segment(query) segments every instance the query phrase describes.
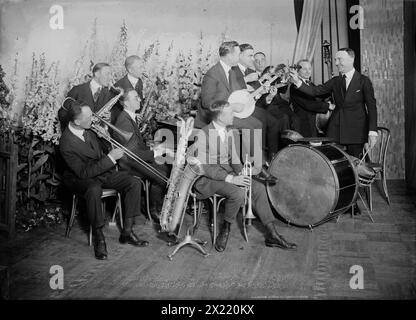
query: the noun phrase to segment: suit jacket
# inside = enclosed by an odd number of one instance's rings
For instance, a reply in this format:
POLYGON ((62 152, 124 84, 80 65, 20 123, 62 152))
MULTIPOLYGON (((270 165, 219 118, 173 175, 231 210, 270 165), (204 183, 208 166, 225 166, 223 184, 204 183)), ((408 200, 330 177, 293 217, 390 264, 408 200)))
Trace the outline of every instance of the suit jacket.
POLYGON ((152 162, 154 159, 154 152, 148 147, 144 141, 137 124, 130 116, 127 112, 123 110, 119 115, 116 120, 114 124, 116 127, 124 131, 133 132, 133 135, 127 143, 125 140, 120 134, 115 131, 112 131, 113 138, 125 146, 143 160, 147 162, 152 162))
POLYGON ((198 132, 196 136, 197 140, 188 150, 188 154, 197 157, 202 164, 204 173, 202 177, 195 182, 195 189, 202 195, 212 194, 212 190, 208 189, 213 185, 205 183, 207 178, 213 180, 224 181, 228 174, 239 174, 243 168, 236 150, 236 142, 238 138, 238 133, 234 130, 228 131, 228 139, 223 144, 212 122, 211 123, 198 132))
MULTIPOLYGON (((230 94, 237 88, 231 88, 228 81, 224 70, 219 61, 217 64, 210 68, 204 76, 202 81, 201 94, 201 100, 198 109, 194 125, 197 128, 201 128, 210 123, 212 119, 210 115, 209 108, 213 102, 220 100, 227 101, 230 94)), ((234 73, 232 73, 232 83, 237 84, 234 73)))
MULTIPOLYGON (((139 78, 135 89, 133 86, 129 80, 127 75, 124 76, 124 77, 117 81, 114 85, 115 87, 119 87, 123 89, 125 91, 128 89, 134 89, 138 94, 141 100, 141 104, 143 107, 144 102, 143 91, 143 83, 141 79, 139 78)), ((114 124, 116 120, 119 115, 123 110, 123 106, 119 103, 118 103, 114 105, 114 106, 111 110, 111 123, 113 123, 114 124)))
POLYGON ((103 152, 97 137, 92 131, 86 129, 86 133, 91 143, 83 142, 80 138, 75 136, 67 127, 60 138, 60 152, 67 166, 64 172, 64 178, 69 179, 89 179, 93 178, 102 181, 109 174, 113 173, 115 170, 115 165, 109 157, 103 153, 103 152))
MULTIPOLYGON (((94 102, 93 95, 90 86, 90 80, 88 82, 75 86, 68 92, 67 97, 71 97, 79 102, 84 103, 89 106, 93 112, 99 111, 109 100, 113 98, 116 94, 111 91, 106 87, 103 87, 98 98, 96 102, 94 102)), ((58 112, 58 116, 61 126, 62 131, 67 127, 69 120, 67 117, 67 110, 61 107, 58 112)))
MULTIPOLYGON (((293 110, 300 119, 300 134, 305 137, 315 137, 319 135, 316 128, 316 113, 326 113, 329 107, 328 103, 323 101, 318 98, 315 98, 308 95, 296 88, 293 84, 290 88, 290 98, 293 106, 293 110)), ((311 82, 308 84, 311 86, 316 86, 311 82)))
POLYGON ((336 76, 325 83, 314 87, 303 84, 299 87, 299 90, 311 96, 316 96, 328 94, 332 94, 336 106, 329 120, 327 132, 327 136, 342 144, 361 144, 367 142, 368 138, 368 131, 377 131, 377 116, 376 101, 372 84, 369 78, 355 71, 344 97, 342 91, 342 77, 336 76))

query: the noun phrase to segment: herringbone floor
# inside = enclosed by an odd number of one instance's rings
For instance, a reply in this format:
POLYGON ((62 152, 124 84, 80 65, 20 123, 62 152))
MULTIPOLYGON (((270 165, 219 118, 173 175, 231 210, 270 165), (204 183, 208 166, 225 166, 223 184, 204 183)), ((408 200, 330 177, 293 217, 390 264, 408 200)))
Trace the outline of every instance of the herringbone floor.
POLYGON ((144 218, 135 229, 140 235, 146 235, 151 245, 145 249, 121 245, 117 241, 119 233, 115 227, 108 226, 105 231, 109 254, 107 262, 94 259, 92 247, 88 247, 86 234, 75 224, 70 238, 64 238, 64 225, 51 229, 41 229, 19 236, 14 240, 0 245, 0 265, 8 266, 10 274, 10 298, 17 299, 254 299, 416 299, 416 198, 407 192, 403 181, 389 181, 389 190, 392 204, 388 206, 376 188, 374 192, 373 224, 365 213, 353 219, 348 215, 341 216, 338 223, 329 222, 311 231, 282 225, 281 232, 286 238, 298 244, 298 251, 292 252, 265 247, 261 227, 255 223, 250 232, 250 242, 244 242, 238 226, 233 224, 232 234, 226 251, 220 254, 211 248, 209 231, 206 218, 202 219, 197 235, 201 239, 210 240, 206 246, 211 255, 204 258, 198 251, 190 247, 182 248, 170 262, 167 256, 172 250, 150 224, 144 224, 144 218), (64 289, 56 291, 49 287, 50 276, 49 271, 52 265, 61 265, 64 271, 64 289), (362 266, 364 289, 350 289, 350 268, 355 265, 362 266))

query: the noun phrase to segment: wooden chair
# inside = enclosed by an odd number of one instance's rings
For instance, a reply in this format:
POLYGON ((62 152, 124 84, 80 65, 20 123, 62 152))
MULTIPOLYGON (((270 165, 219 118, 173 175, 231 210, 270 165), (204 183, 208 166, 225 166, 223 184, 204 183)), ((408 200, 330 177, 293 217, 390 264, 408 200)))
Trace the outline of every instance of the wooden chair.
MULTIPOLYGON (((387 188, 386 177, 386 157, 391 134, 390 135, 390 130, 384 127, 377 127, 378 137, 378 141, 376 145, 369 153, 369 161, 365 163, 376 172, 376 179, 379 177, 381 181, 383 194, 389 206, 390 202, 387 188)), ((365 186, 369 208, 372 212, 372 183, 365 186)))
POLYGON ((145 192, 146 208, 146 213, 149 221, 153 223, 153 220, 151 216, 150 209, 150 187, 151 183, 149 179, 143 178, 137 177, 139 176, 134 176, 134 178, 139 179, 142 185, 145 192))
MULTIPOLYGON (((114 189, 103 189, 101 199, 103 200, 108 197, 116 197, 117 199, 116 205, 114 211, 112 218, 112 223, 115 223, 115 217, 118 211, 120 220, 120 226, 123 227, 123 219, 121 201, 121 197, 119 193, 114 189)), ((78 204, 78 197, 81 195, 73 194, 72 201, 72 207, 70 216, 65 235, 67 237, 69 237, 72 228, 75 220, 77 204, 78 204)), ((92 244, 92 228, 90 224, 89 230, 89 234, 88 243, 90 247, 92 244)), ((105 214, 105 203, 106 202, 102 201, 102 209, 105 214)))

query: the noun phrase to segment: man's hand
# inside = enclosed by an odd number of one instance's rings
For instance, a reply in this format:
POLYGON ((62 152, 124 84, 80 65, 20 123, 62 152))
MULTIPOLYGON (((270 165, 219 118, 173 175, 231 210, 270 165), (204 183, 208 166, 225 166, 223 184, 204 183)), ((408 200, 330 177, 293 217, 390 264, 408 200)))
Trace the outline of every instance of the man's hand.
POLYGON ((292 81, 296 86, 296 87, 300 87, 301 83, 301 80, 299 79, 298 72, 294 69, 290 69, 290 78, 292 81))
POLYGON ((257 81, 259 77, 257 73, 258 72, 253 72, 249 74, 244 77, 244 79, 246 83, 249 82, 257 81))
POLYGON ((114 160, 118 160, 123 157, 124 153, 124 151, 120 148, 115 148, 110 151, 108 155, 112 157, 114 160))
POLYGON ((334 104, 330 102, 328 102, 329 106, 329 110, 332 111, 335 109, 335 104, 334 104))
POLYGON ((251 180, 249 176, 241 175, 237 175, 239 176, 233 176, 230 182, 231 183, 235 185, 245 187, 249 187, 250 185, 251 180))
POLYGON ((377 142, 377 139, 378 137, 374 135, 369 135, 368 138, 368 144, 370 148, 373 148, 377 142))

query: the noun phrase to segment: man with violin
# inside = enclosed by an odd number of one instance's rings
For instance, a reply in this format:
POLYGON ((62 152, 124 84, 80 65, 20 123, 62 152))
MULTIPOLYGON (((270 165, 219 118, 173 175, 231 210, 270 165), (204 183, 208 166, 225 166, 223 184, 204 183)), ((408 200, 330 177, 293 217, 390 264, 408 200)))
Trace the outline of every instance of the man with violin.
MULTIPOLYGON (((300 129, 299 133, 304 137, 318 137, 318 131, 316 125, 316 117, 317 113, 327 113, 329 110, 334 111, 335 105, 331 103, 323 101, 321 98, 310 96, 296 88, 296 86, 290 86, 290 97, 294 110, 293 110, 298 116, 300 120, 300 129)), ((298 72, 299 77, 305 85, 314 87, 315 85, 310 79, 312 72, 312 65, 308 60, 302 59, 297 64, 300 68, 298 72)))
MULTIPOLYGON (((94 65, 92 72, 93 76, 91 80, 82 84, 75 86, 68 92, 67 97, 71 98, 89 106, 93 112, 97 112, 110 100, 117 94, 111 84, 112 77, 110 65, 106 63, 101 62, 94 65)), ((70 120, 67 117, 68 112, 71 105, 72 104, 71 99, 66 99, 58 112, 58 118, 60 122, 62 133, 70 120)))
POLYGON ((103 188, 112 188, 121 193, 124 204, 124 224, 122 232, 119 238, 119 243, 141 247, 149 245, 147 241, 139 239, 132 229, 134 217, 140 213, 141 189, 141 184, 139 180, 133 177, 127 172, 116 172, 116 161, 122 158, 124 153, 120 148, 112 149, 108 154, 104 153, 95 133, 91 131, 92 118, 93 114, 91 109, 88 105, 79 103, 71 100, 67 117, 69 122, 60 139, 60 152, 67 166, 64 175, 64 184, 73 192, 85 198, 88 219, 92 229, 95 257, 100 260, 107 259, 107 249, 103 231, 105 214, 102 208, 101 198, 103 188))

